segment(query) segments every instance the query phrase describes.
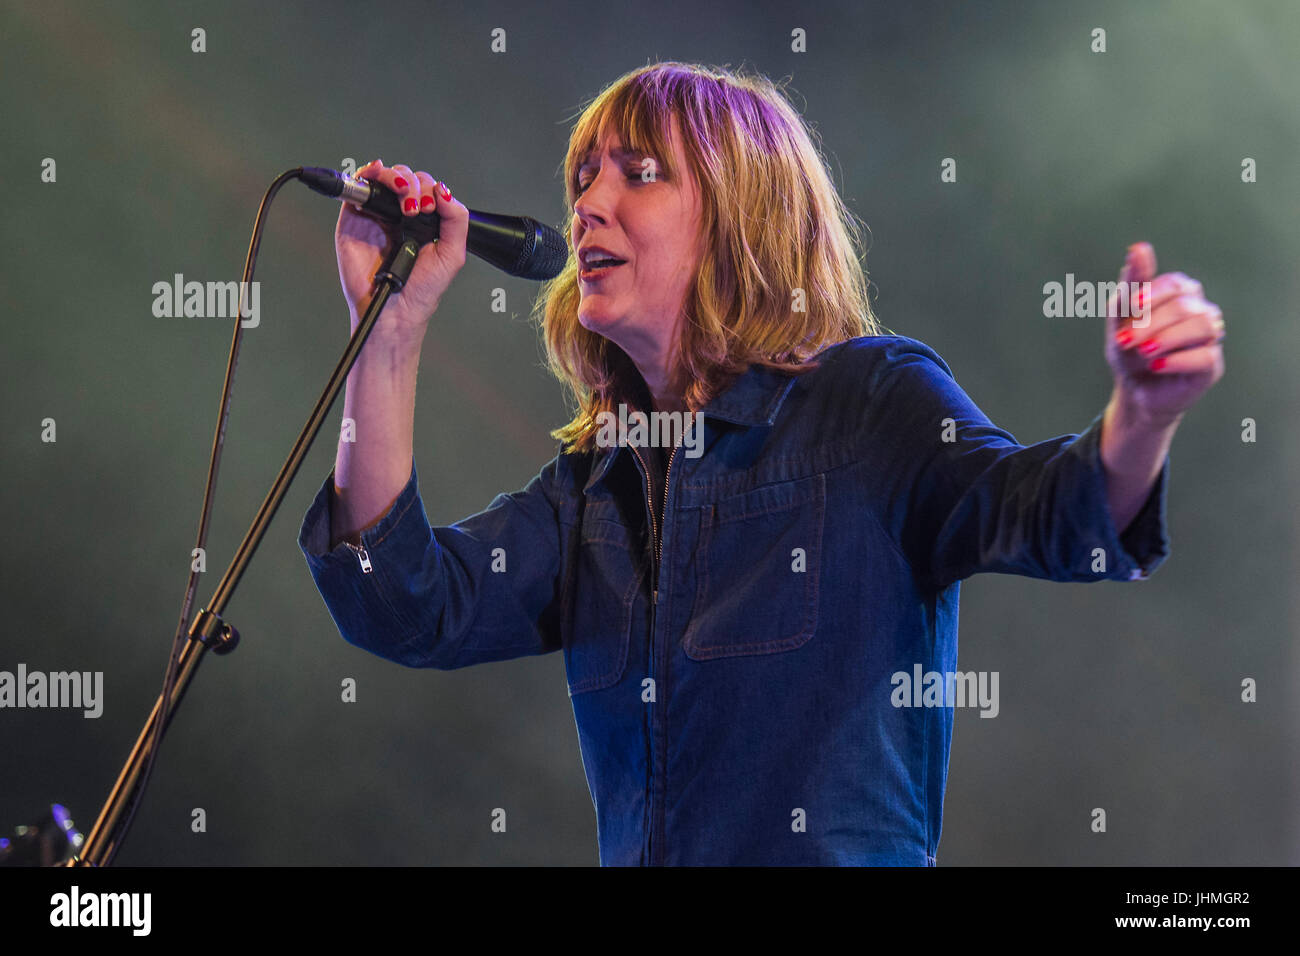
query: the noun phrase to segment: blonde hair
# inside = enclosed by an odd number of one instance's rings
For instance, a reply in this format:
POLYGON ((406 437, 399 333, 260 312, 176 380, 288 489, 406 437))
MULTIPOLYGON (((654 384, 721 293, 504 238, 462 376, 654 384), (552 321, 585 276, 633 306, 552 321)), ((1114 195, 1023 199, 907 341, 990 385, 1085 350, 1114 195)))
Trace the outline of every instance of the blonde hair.
MULTIPOLYGON (((686 171, 700 188, 703 257, 689 290, 675 362, 689 380, 684 399, 691 410, 700 410, 751 364, 800 374, 817 366, 811 357, 836 342, 881 332, 867 298, 866 277, 857 253, 862 231, 832 184, 826 165, 799 113, 767 77, 674 61, 644 66, 617 79, 585 108, 572 130, 564 166, 567 220, 572 221, 579 164, 613 132, 625 148, 651 155, 671 179, 686 171), (671 127, 676 116, 689 171, 672 169, 671 127)), ((551 433, 571 453, 594 448, 598 414, 644 393, 638 370, 618 345, 581 325, 578 315, 580 296, 570 233, 570 258, 562 274, 542 285, 533 314, 541 323, 549 367, 577 399, 574 419, 551 433)))

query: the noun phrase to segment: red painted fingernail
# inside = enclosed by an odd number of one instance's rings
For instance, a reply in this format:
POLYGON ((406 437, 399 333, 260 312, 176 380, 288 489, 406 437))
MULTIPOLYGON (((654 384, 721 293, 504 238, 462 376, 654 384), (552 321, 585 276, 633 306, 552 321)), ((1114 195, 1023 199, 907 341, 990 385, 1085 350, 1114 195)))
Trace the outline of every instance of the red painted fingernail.
POLYGON ((436 207, 436 201, 430 196, 422 196, 420 203, 420 207, 422 211, 430 210, 436 207))
POLYGON ((1143 291, 1139 290, 1136 297, 1136 305, 1139 310, 1142 308, 1144 301, 1144 295, 1143 291))
POLYGON ((1139 347, 1140 354, 1147 355, 1152 354, 1159 349, 1159 343, 1155 340, 1149 340, 1139 347))
POLYGON ((1165 357, 1161 357, 1153 360, 1150 364, 1151 370, 1156 371, 1164 367, 1167 363, 1167 359, 1165 357))
POLYGON ((406 180, 399 176, 394 178, 394 186, 399 189, 405 189, 408 185, 406 180))
POLYGON ((450 190, 449 190, 444 182, 439 182, 438 186, 438 190, 444 200, 450 200, 451 196, 450 190))
POLYGON ((416 199, 412 197, 407 197, 404 201, 403 206, 404 212, 414 212, 417 210, 418 206, 416 199))
POLYGON ((1133 339, 1133 333, 1129 330, 1125 330, 1118 333, 1115 338, 1118 345, 1122 348, 1127 348, 1133 339))

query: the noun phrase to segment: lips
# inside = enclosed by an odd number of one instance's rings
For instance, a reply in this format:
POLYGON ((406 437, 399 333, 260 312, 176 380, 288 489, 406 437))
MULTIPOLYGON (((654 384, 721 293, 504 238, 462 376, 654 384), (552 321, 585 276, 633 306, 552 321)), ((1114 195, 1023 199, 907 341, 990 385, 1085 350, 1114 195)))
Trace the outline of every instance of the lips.
POLYGON ((602 278, 627 261, 615 257, 599 254, 586 257, 585 262, 580 265, 579 274, 580 278, 586 281, 592 281, 602 278))
POLYGON ((593 243, 589 243, 577 250, 580 276, 585 279, 593 279, 601 277, 620 265, 625 264, 626 260, 618 256, 611 250, 593 243))

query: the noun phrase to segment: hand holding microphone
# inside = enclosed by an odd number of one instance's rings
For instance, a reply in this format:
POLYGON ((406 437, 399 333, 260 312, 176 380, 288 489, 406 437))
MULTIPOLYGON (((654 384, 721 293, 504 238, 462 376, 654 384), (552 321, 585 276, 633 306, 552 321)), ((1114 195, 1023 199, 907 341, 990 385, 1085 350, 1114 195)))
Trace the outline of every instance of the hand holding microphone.
POLYGON ((395 325, 381 319, 375 333, 422 330, 469 251, 511 275, 531 279, 548 279, 558 275, 569 258, 566 240, 559 232, 530 218, 471 211, 452 198, 445 185, 423 171, 415 172, 403 164, 387 169, 377 159, 358 170, 356 177, 346 177, 332 169, 305 167, 299 170, 301 180, 314 190, 345 203, 345 210, 379 225, 378 233, 341 214, 335 240, 345 292, 354 314, 354 328, 369 300, 369 285, 358 276, 376 260, 362 249, 369 247, 381 261, 402 232, 421 243, 421 251, 406 287, 417 286, 393 297, 403 304, 385 307, 385 313, 404 309, 421 318, 395 325), (429 244, 447 247, 444 254, 430 253, 425 264, 429 244), (357 239, 363 248, 348 246, 344 239, 357 239))
MULTIPOLYGON (((445 291, 466 261, 469 211, 426 171, 415 172, 403 164, 386 169, 378 159, 357 170, 357 176, 387 188, 398 197, 403 217, 415 217, 421 212, 435 211, 439 214, 438 241, 423 245, 404 289, 390 298, 370 336, 402 343, 420 340, 445 291)), ((353 330, 369 304, 374 276, 391 248, 399 242, 399 228, 365 212, 358 205, 344 201, 334 235, 341 284, 351 313, 353 330)))

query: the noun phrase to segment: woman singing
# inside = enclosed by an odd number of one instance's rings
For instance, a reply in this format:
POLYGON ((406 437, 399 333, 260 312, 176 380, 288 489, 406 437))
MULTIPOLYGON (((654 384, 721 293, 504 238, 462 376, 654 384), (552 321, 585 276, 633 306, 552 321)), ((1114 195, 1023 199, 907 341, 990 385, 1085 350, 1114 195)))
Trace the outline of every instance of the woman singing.
MULTIPOLYGON (((959 581, 978 572, 1011 573, 1058 581, 1131 580, 1149 575, 1168 555, 1165 515, 1169 444, 1184 412, 1223 375, 1222 318, 1196 282, 1178 273, 1157 276, 1150 245, 1131 246, 1119 279, 1149 290, 1133 311, 1110 302, 1104 349, 1115 380, 1109 403, 1084 431, 1025 446, 991 422, 959 386, 941 356, 916 339, 881 332, 867 302, 855 227, 800 116, 766 78, 667 62, 627 73, 592 102, 573 127, 564 169, 572 254, 564 273, 544 286, 537 305, 551 368, 576 399, 574 419, 553 433, 563 447, 525 488, 450 526, 430 527, 419 492, 412 448, 415 389, 421 342, 440 299, 465 261, 468 212, 430 173, 374 162, 357 171, 404 196, 406 213, 435 209, 442 218, 439 241, 424 246, 406 288, 389 301, 348 380, 344 414, 356 424, 305 518, 299 541, 316 584, 346 641, 405 666, 451 668, 561 650, 595 815, 601 864, 935 864, 954 714, 959 581)), ((391 234, 346 205, 335 233, 340 273, 355 329, 391 234)))

